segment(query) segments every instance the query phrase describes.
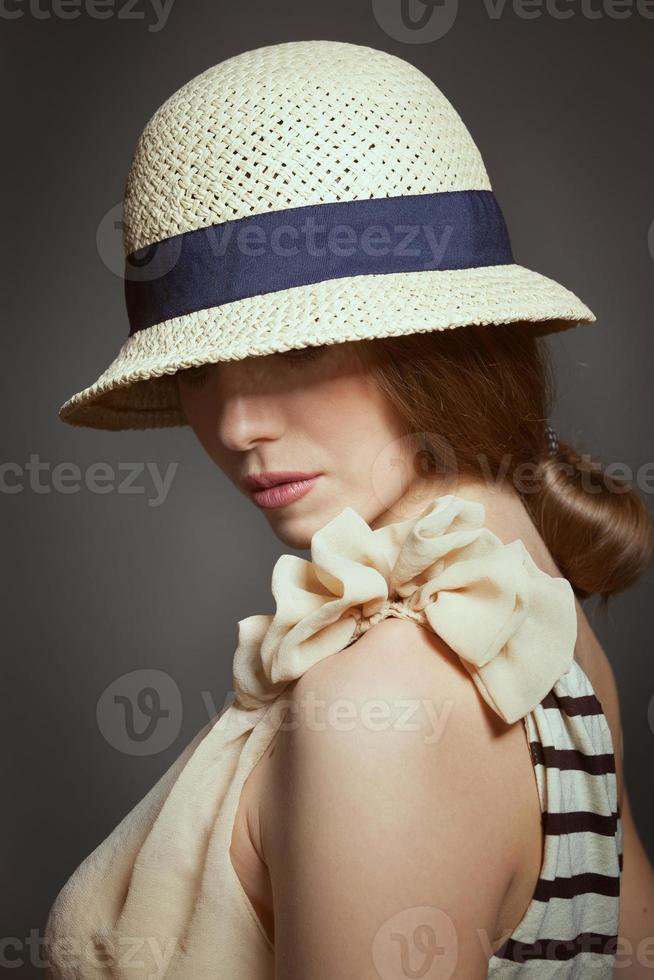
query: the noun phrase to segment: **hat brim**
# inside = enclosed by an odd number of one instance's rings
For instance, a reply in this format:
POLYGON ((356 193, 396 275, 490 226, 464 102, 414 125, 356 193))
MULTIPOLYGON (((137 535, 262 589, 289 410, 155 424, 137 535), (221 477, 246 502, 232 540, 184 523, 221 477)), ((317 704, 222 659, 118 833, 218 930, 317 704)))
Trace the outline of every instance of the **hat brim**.
POLYGON ((517 264, 454 270, 441 270, 348 277, 263 294, 167 320, 133 334, 123 344, 114 360, 93 384, 72 396, 59 408, 59 417, 68 424, 106 430, 144 429, 187 425, 179 403, 175 372, 200 364, 236 360, 302 347, 444 330, 474 324, 500 324, 520 321, 538 337, 597 320, 592 312, 575 294, 552 279, 517 264))

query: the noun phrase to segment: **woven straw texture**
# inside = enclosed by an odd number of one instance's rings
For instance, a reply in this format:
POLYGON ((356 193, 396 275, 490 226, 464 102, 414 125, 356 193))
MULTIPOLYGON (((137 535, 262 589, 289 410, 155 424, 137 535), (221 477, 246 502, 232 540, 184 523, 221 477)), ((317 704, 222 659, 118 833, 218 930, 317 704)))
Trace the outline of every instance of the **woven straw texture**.
MULTIPOLYGON (((124 254, 176 235, 231 220, 308 205, 450 191, 492 190, 482 158, 461 118, 434 83, 412 64, 381 50, 345 42, 315 40, 277 44, 239 54, 201 73, 175 92, 152 116, 139 138, 127 178, 123 206, 124 254)), ((547 277, 516 264, 466 269, 352 276, 258 295, 160 322, 129 337, 99 379, 61 405, 60 417, 69 424, 116 430, 184 425, 174 373, 187 367, 315 345, 446 329, 465 325, 513 322, 540 335, 595 321, 593 313, 572 292, 547 277)))

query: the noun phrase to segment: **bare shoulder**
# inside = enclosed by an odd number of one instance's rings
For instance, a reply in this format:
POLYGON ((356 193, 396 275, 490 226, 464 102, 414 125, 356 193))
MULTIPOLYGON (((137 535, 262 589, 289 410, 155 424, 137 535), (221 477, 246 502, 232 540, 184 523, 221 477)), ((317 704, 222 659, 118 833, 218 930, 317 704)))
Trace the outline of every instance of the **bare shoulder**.
POLYGON ((286 718, 277 736, 270 764, 274 771, 261 812, 263 844, 275 898, 275 943, 281 974, 290 979, 308 975, 320 980, 343 972, 365 978, 379 975, 373 970, 376 955, 391 957, 391 935, 406 934, 406 942, 421 928, 451 939, 452 955, 457 947, 454 977, 485 978, 488 958, 497 932, 499 910, 514 872, 516 842, 511 830, 511 777, 516 759, 503 740, 519 739, 523 763, 530 767, 522 726, 507 726, 484 702, 458 658, 436 635, 406 620, 388 619, 376 625, 351 646, 308 669, 289 691, 286 718))
MULTIPOLYGON (((304 698, 310 698, 317 692, 328 705, 350 698, 352 708, 369 706, 368 710, 373 711, 372 698, 384 700, 384 711, 393 712, 399 709, 399 700, 406 696, 412 699, 415 707, 425 710, 428 700, 438 707, 447 700, 451 714, 457 706, 460 712, 479 704, 480 718, 485 715, 483 702, 471 683, 469 675, 454 652, 434 633, 405 619, 388 618, 376 625, 350 646, 336 654, 324 659, 305 672, 294 687, 290 701, 298 708, 304 698)), ((358 717, 365 723, 365 712, 358 717)))
POLYGON ((483 740, 492 751, 494 739, 506 732, 507 726, 484 702, 457 655, 434 633, 405 619, 388 618, 375 626, 349 647, 321 661, 305 672, 294 685, 286 701, 286 722, 278 737, 278 747, 297 750, 320 751, 321 746, 341 746, 347 750, 367 748, 372 754, 376 747, 386 753, 393 745, 396 751, 431 760, 456 746, 460 750, 475 746, 479 751, 483 740))

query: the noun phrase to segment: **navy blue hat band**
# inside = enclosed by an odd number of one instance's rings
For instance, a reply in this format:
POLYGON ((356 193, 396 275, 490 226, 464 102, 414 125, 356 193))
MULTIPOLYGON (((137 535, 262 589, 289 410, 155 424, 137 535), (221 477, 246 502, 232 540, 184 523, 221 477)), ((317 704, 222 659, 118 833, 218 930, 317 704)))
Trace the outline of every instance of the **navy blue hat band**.
POLYGON ((436 270, 452 270, 514 263, 506 224, 492 190, 469 190, 377 198, 312 205, 258 214, 179 234, 129 253, 125 263, 125 296, 131 335, 155 324, 197 311, 220 306, 245 298, 342 277, 436 270))

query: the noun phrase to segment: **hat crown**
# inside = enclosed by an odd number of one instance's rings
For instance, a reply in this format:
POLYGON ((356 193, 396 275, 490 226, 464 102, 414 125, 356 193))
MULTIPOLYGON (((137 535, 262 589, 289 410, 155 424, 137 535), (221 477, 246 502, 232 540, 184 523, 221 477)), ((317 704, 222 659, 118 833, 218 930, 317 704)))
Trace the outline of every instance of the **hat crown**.
POLYGON ((482 157, 460 116, 435 84, 419 69, 395 55, 366 46, 336 40, 292 41, 243 52, 204 71, 177 90, 152 116, 139 137, 127 179, 123 207, 123 240, 126 253, 185 232, 262 213, 318 204, 447 191, 491 190, 482 157))

